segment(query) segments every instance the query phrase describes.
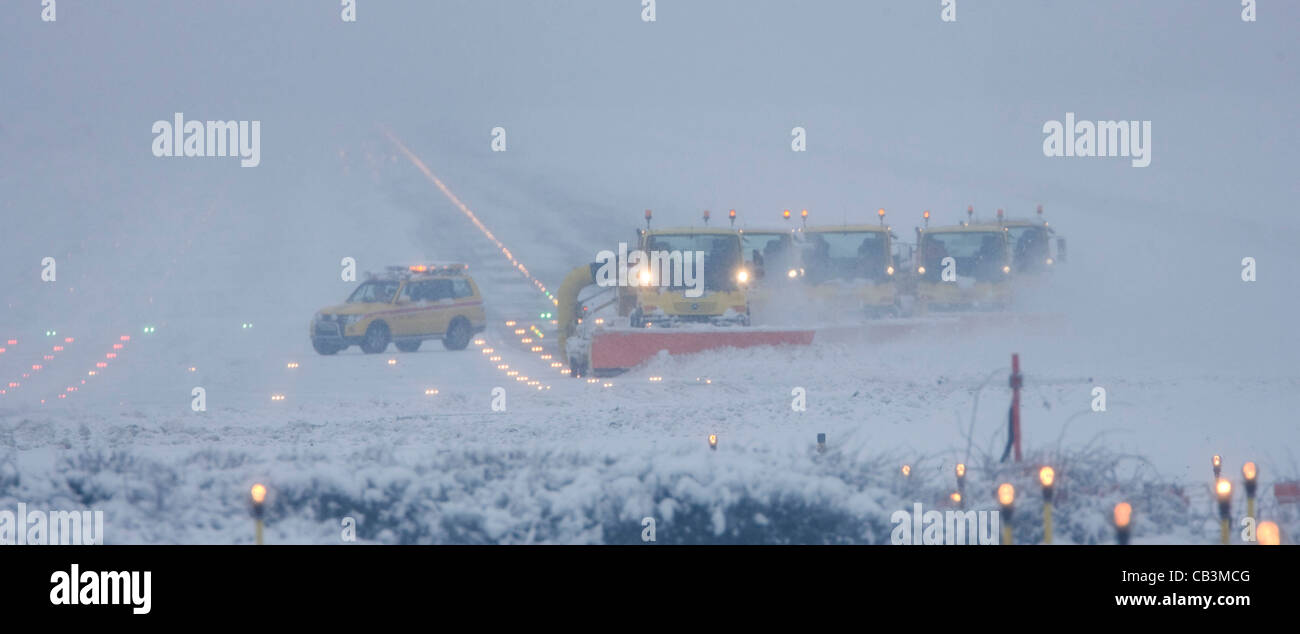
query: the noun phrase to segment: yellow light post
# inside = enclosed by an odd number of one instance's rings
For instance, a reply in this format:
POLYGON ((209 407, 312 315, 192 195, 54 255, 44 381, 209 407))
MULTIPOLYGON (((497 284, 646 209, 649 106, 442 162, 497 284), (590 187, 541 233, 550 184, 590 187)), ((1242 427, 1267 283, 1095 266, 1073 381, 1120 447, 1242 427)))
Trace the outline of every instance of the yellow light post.
POLYGON ((1114 507, 1113 516, 1114 523, 1117 535, 1117 543, 1120 545, 1128 545, 1131 532, 1131 520, 1132 508, 1130 504, 1126 502, 1121 502, 1114 507))
POLYGON ((1221 477, 1221 456, 1216 454, 1212 459, 1212 464, 1214 476, 1216 481, 1221 477))
POLYGON ((717 434, 710 434, 708 437, 708 442, 710 449, 716 451, 718 442, 717 434))
POLYGON ((1002 483, 997 490, 998 501, 1001 506, 1002 518, 1002 539, 1004 545, 1013 545, 1012 517, 1013 506, 1015 495, 1014 487, 1009 483, 1002 483))
POLYGON ((1230 528, 1230 509, 1232 486, 1229 480, 1221 477, 1216 484, 1216 494, 1218 499, 1221 522, 1221 543, 1225 545, 1229 544, 1230 528))
POLYGON ((964 496, 964 484, 966 473, 966 465, 963 463, 956 463, 955 469, 957 488, 958 492, 964 496))
POLYGON ((263 515, 264 503, 267 491, 264 485, 258 483, 253 485, 250 491, 253 505, 253 512, 255 520, 255 545, 263 545, 263 515))
POLYGON ((1243 465, 1242 470, 1247 499, 1247 516, 1253 520, 1255 517, 1255 498, 1257 487, 1257 468, 1254 462, 1247 462, 1243 465))
POLYGON ((1280 534, 1278 525, 1270 520, 1259 524, 1256 535, 1258 544, 1263 545, 1280 545, 1280 534))
POLYGON ((911 469, 910 464, 903 464, 901 468, 901 474, 905 479, 910 477, 911 469))
POLYGON ((1045 466, 1040 469, 1039 476, 1042 487, 1044 502, 1043 510, 1044 526, 1044 543, 1050 545, 1053 539, 1053 526, 1052 522, 1054 471, 1050 466, 1045 466))

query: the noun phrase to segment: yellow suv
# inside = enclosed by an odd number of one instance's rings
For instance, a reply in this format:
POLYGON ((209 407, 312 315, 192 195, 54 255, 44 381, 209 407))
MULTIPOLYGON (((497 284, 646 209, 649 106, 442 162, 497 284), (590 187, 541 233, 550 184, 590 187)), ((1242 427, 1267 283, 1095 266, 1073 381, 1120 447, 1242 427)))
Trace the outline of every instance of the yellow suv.
POLYGON ((468 267, 462 264, 390 266, 383 275, 372 275, 353 291, 345 303, 325 308, 316 313, 310 325, 310 337, 314 350, 323 355, 331 355, 356 343, 364 353, 382 353, 391 341, 402 352, 416 352, 424 340, 441 339, 447 350, 464 350, 474 334, 484 331, 486 324, 485 310, 478 287, 466 272, 468 267))

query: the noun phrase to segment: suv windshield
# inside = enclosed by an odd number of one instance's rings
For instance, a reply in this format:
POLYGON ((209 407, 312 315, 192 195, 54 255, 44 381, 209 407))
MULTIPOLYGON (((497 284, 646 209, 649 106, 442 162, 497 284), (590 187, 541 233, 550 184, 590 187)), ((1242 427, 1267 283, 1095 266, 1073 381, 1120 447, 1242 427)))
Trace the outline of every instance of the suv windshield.
POLYGON ((971 231, 969 232, 949 232, 925 234, 922 243, 922 261, 927 270, 925 278, 938 278, 944 257, 953 257, 956 262, 956 271, 959 276, 970 277, 983 280, 997 279, 1005 262, 1006 256, 1004 231, 971 231))
POLYGON ((348 299, 346 303, 390 303, 396 293, 400 283, 396 281, 367 281, 358 287, 348 299))
POLYGON ((881 279, 887 277, 888 253, 885 232, 813 232, 805 235, 804 259, 808 282, 817 283, 835 279, 881 279))

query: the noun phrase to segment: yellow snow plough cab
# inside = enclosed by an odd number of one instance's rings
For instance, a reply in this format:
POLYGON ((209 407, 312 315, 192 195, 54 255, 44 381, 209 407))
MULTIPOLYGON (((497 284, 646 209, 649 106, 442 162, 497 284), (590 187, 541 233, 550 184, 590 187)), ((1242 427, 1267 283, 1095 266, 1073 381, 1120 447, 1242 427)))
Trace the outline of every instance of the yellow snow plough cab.
POLYGON ((868 317, 898 316, 898 303, 891 229, 884 225, 881 211, 882 225, 813 226, 799 232, 804 273, 801 277, 808 286, 813 305, 836 314, 864 314, 868 317))
POLYGON ((573 269, 556 292, 558 339, 561 355, 568 360, 572 376, 614 374, 632 367, 660 353, 683 354, 716 348, 782 344, 811 344, 812 330, 789 331, 749 328, 748 292, 754 276, 744 260, 741 235, 736 229, 704 228, 649 229, 650 211, 646 211, 647 228, 638 232, 637 248, 618 253, 602 252, 596 262, 573 269))
POLYGON ((916 257, 916 308, 922 312, 957 310, 1001 310, 1007 308, 1013 299, 1011 281, 1013 270, 1008 227, 998 224, 968 224, 918 229, 916 257))
POLYGON ((752 314, 760 317, 770 310, 779 308, 783 302, 789 302, 803 272, 798 246, 795 242, 793 231, 777 229, 741 229, 741 236, 746 266, 753 276, 748 293, 748 298, 752 314))
POLYGON ((669 327, 692 323, 707 323, 717 325, 749 325, 748 291, 753 276, 744 263, 740 233, 731 229, 709 228, 672 228, 639 231, 639 259, 629 254, 629 278, 636 281, 629 289, 635 296, 635 305, 629 317, 631 327, 669 327))
POLYGON ((1015 274, 1036 274, 1050 272, 1063 263, 1066 255, 1066 242, 1064 237, 1055 237, 1055 252, 1052 247, 1055 230, 1042 218, 1043 210, 1041 204, 1037 208, 1038 218, 1034 220, 1024 219, 1014 219, 1006 220, 1002 223, 1008 230, 1008 238, 1012 256, 1012 269, 1015 274))

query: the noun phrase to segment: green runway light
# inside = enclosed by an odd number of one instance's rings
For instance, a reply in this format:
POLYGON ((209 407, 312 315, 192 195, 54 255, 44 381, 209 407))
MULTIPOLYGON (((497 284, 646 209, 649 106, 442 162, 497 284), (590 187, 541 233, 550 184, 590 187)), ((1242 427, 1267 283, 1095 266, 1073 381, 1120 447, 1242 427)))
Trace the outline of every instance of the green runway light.
POLYGON ((152 326, 146 326, 142 328, 142 332, 148 334, 155 332, 156 328, 152 326))
POLYGON ((254 325, 250 322, 245 322, 241 324, 241 328, 244 329, 251 329, 254 325))

